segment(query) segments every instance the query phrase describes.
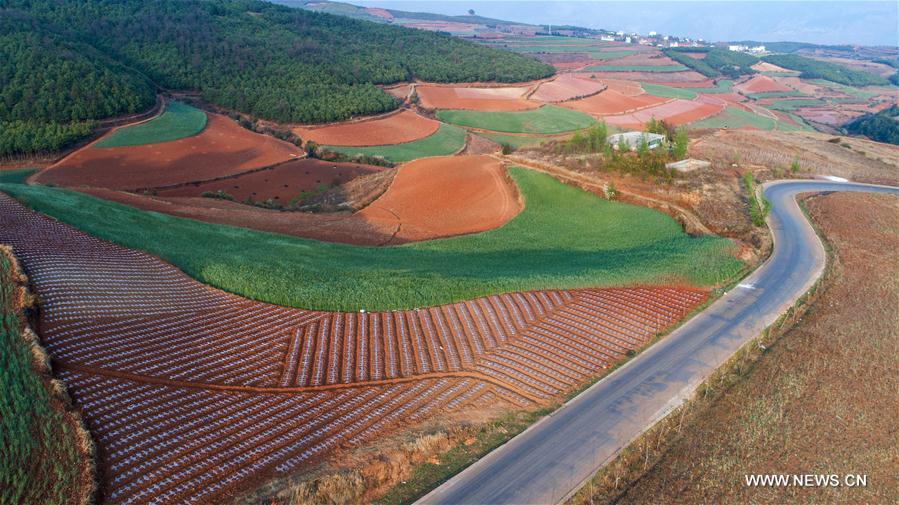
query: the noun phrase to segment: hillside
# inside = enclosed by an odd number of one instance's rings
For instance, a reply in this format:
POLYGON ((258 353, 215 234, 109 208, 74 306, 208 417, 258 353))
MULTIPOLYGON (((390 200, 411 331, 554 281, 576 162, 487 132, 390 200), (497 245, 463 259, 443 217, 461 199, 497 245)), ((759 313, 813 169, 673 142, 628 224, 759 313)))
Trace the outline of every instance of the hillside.
POLYGON ((764 56, 761 60, 784 68, 801 72, 800 77, 808 79, 824 79, 841 84, 852 86, 887 85, 889 81, 882 77, 869 73, 851 69, 841 65, 809 58, 793 54, 764 56))
MULTIPOLYGON (((12 109, 14 97, 31 96, 46 89, 53 90, 28 109, 30 117, 42 121, 34 129, 54 121, 91 120, 149 107, 153 98, 149 81, 163 88, 198 91, 204 99, 222 107, 281 122, 328 122, 395 109, 395 99, 374 85, 417 79, 442 82, 496 81, 513 82, 551 76, 552 68, 529 58, 477 45, 440 34, 377 24, 252 0, 163 0, 149 3, 140 0, 60 2, 49 0, 9 0, 0 11, 0 18, 16 20, 0 23, 0 33, 9 63, 0 76, 6 106, 0 110, 0 122, 20 119, 12 109), (42 32, 41 43, 49 46, 37 52, 65 70, 65 76, 57 72, 29 72, 27 79, 15 74, 36 64, 35 43, 28 43, 22 38, 35 37, 42 32), (99 107, 87 107, 96 102, 96 94, 109 103, 99 107), (69 116, 54 112, 68 102, 69 116), (22 24, 39 27, 41 32, 17 28, 22 24), (73 82, 97 83, 93 86, 68 85, 73 82)), ((57 147, 48 145, 0 152, 30 152, 57 147)))

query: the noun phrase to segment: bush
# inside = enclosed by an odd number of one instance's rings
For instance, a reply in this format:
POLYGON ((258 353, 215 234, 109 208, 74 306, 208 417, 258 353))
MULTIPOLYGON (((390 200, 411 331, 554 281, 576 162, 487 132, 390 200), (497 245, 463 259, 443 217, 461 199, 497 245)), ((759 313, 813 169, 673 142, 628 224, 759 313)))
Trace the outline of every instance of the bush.
POLYGON ((770 210, 770 201, 763 197, 759 200, 756 190, 756 186, 752 172, 746 172, 743 177, 744 186, 747 191, 748 195, 749 212, 750 218, 753 224, 760 227, 765 225, 765 220, 770 210))

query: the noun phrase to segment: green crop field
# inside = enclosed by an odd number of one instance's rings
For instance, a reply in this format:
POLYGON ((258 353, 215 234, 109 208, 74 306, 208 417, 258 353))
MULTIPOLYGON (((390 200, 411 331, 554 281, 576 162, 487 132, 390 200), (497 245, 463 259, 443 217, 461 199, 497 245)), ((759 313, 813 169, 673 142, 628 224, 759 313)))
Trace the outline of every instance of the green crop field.
POLYGON ((729 128, 752 127, 762 130, 773 130, 792 131, 798 129, 797 127, 766 117, 734 107, 727 107, 724 111, 712 117, 689 124, 689 128, 694 129, 714 128, 712 129, 729 128))
POLYGON ((641 87, 650 95, 667 98, 693 99, 700 93, 710 94, 721 93, 727 93, 732 91, 733 81, 727 80, 719 80, 713 88, 679 88, 657 84, 649 83, 641 83, 641 87))
POLYGON ((97 143, 94 147, 115 147, 134 146, 166 142, 192 136, 201 132, 206 127, 207 117, 203 111, 179 102, 170 102, 164 113, 148 122, 119 129, 106 138, 97 143))
POLYGON ((809 95, 796 91, 776 91, 772 92, 749 93, 746 96, 753 99, 772 98, 802 97, 806 97, 809 95))
POLYGON ((524 210, 503 227, 482 233, 391 247, 360 247, 305 239, 207 223, 139 210, 64 189, 3 183, 0 188, 32 207, 99 237, 157 255, 200 281, 246 297, 282 305, 327 310, 382 310, 420 307, 452 302, 489 294, 520 290, 682 282, 709 287, 726 281, 742 270, 742 263, 733 256, 732 242, 719 237, 689 237, 675 220, 660 212, 643 207, 607 201, 542 174, 515 167, 509 171, 527 204, 524 210))
POLYGON ((491 112, 464 110, 442 110, 437 112, 438 119, 453 124, 497 132, 510 133, 529 133, 540 134, 561 133, 580 129, 588 127, 595 122, 593 118, 586 114, 565 108, 550 105, 546 105, 537 109, 518 112, 491 112))
POLYGON ((790 111, 807 107, 819 107, 828 105, 827 101, 815 99, 797 99, 793 100, 773 100, 768 107, 782 111, 790 111))
POLYGON ((696 98, 697 93, 691 89, 685 88, 677 88, 668 86, 649 83, 641 83, 641 87, 649 94, 654 96, 666 98, 689 99, 696 98))
POLYGON ((585 68, 584 71, 595 72, 654 72, 665 73, 686 71, 690 69, 682 65, 594 65, 585 68))
POLYGON ((492 133, 483 133, 481 135, 501 144, 506 144, 515 148, 519 148, 538 145, 545 142, 553 140, 563 140, 571 137, 567 135, 540 137, 536 136, 524 136, 508 135, 492 133))
POLYGON ((399 144, 361 147, 325 146, 325 149, 350 155, 359 154, 382 157, 393 162, 404 162, 424 157, 450 155, 455 153, 464 147, 466 130, 450 125, 442 124, 437 132, 425 138, 410 142, 399 144))
POLYGON ((20 321, 14 305, 15 297, 11 263, 5 254, 0 254, 0 382, 4 391, 0 396, 0 488, 0 503, 7 504, 31 503, 60 504, 68 503, 73 489, 78 489, 83 464, 75 436, 61 410, 54 408, 51 396, 33 367, 31 350, 21 333, 20 321))

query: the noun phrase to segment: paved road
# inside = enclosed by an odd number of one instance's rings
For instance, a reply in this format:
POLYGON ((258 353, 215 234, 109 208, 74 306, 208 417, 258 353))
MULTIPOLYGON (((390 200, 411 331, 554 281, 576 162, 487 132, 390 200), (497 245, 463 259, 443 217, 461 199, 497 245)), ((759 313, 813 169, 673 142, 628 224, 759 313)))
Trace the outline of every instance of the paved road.
POLYGON ((797 193, 827 191, 867 191, 899 193, 899 188, 816 181, 788 181, 766 185, 765 193, 773 205, 768 224, 773 229, 775 245, 772 256, 755 272, 704 311, 662 340, 543 420, 458 475, 417 502, 424 504, 555 504, 565 499, 629 442, 689 396, 703 379, 727 360, 744 343, 757 336, 811 287, 824 270, 826 256, 824 249, 794 198, 797 193))

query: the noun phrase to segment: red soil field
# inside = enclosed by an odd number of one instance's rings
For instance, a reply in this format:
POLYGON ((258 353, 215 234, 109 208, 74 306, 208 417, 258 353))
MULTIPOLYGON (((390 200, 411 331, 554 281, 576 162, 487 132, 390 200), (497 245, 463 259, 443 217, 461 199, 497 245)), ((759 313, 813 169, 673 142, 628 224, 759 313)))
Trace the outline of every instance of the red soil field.
POLYGON ((352 163, 338 163, 312 159, 304 159, 287 162, 270 169, 252 172, 230 178, 203 183, 189 184, 156 192, 160 196, 185 197, 196 197, 205 192, 224 191, 240 202, 250 198, 256 201, 262 201, 270 199, 283 204, 298 196, 301 192, 314 190, 323 185, 330 187, 345 183, 358 176, 382 170, 382 168, 352 163))
POLYGON ((724 109, 723 100, 715 104, 712 99, 691 101, 678 99, 661 105, 640 110, 634 113, 606 117, 605 121, 611 125, 627 128, 640 128, 651 119, 664 120, 670 124, 677 125, 686 124, 706 118, 718 113, 724 109))
POLYGON ((302 151, 292 144, 246 130, 227 117, 208 113, 207 127, 198 135, 169 142, 138 146, 103 148, 89 146, 75 152, 36 176, 37 182, 71 187, 88 186, 115 189, 134 189, 164 186, 227 176, 279 163, 302 155, 302 151))
POLYGON ((713 80, 709 79, 704 81, 688 82, 656 82, 656 84, 664 85, 672 87, 683 88, 714 88, 715 84, 713 80))
POLYGON ((468 87, 457 87, 434 85, 417 85, 416 90, 420 106, 431 109, 465 109, 496 112, 525 110, 540 107, 542 103, 527 100, 523 97, 529 90, 531 86, 482 88, 468 87))
POLYGON ((595 94, 606 88, 606 85, 600 81, 580 77, 575 74, 567 73, 559 76, 556 79, 540 84, 536 91, 530 96, 530 99, 545 102, 559 102, 566 101, 595 94))
POLYGON ((754 93, 777 92, 789 92, 794 90, 780 83, 779 83, 770 77, 762 75, 757 75, 745 82, 735 85, 734 89, 747 94, 754 93))
POLYGON ((394 16, 388 11, 381 8, 371 7, 369 8, 365 8, 365 10, 368 14, 388 20, 394 19, 394 16))
POLYGON ((663 55, 659 53, 643 52, 600 62, 598 65, 627 66, 667 66, 678 65, 680 64, 663 55))
POLYGON ((305 141, 313 141, 321 145, 344 146, 367 146, 393 144, 409 142, 426 137, 436 132, 440 125, 437 121, 420 116, 409 110, 403 110, 398 113, 391 114, 377 118, 352 121, 317 127, 297 127, 292 130, 305 141))
POLYGON ((340 447, 360 446, 406 425, 453 411, 488 405, 534 407, 546 404, 606 368, 675 322, 708 297, 704 291, 684 288, 632 288, 564 290, 503 294, 427 309, 377 313, 332 313, 280 307, 243 299, 200 284, 155 257, 99 240, 27 209, 4 195, 0 195, 0 242, 12 245, 43 305, 37 331, 98 443, 102 503, 153 503, 219 502, 265 478, 302 471, 340 447))
POLYGON ((522 207, 513 183, 508 180, 501 163, 489 156, 425 158, 408 163, 400 168, 389 190, 380 198, 358 213, 357 217, 371 226, 395 234, 389 243, 415 241, 478 232, 497 228, 519 213, 522 207))
POLYGON ((594 72, 586 73, 586 75, 596 75, 598 79, 605 80, 611 79, 616 80, 624 80, 638 82, 666 83, 703 82, 708 79, 701 74, 693 71, 683 71, 679 72, 594 72))
POLYGON ((393 86, 384 88, 384 91, 397 98, 403 100, 408 96, 411 90, 412 84, 401 84, 393 86))
POLYGON ((610 88, 598 94, 582 99, 561 103, 562 106, 583 112, 596 115, 604 115, 621 114, 659 105, 671 101, 671 99, 652 96, 647 94, 632 96, 626 96, 610 88))
POLYGON ((685 52, 687 53, 683 53, 692 58, 697 59, 705 59, 705 58, 708 54, 709 53, 701 52, 685 52))
POLYGON ((759 61, 759 62, 751 66, 751 68, 759 72, 792 72, 789 70, 763 61, 759 61))
POLYGON ((221 224, 225 224, 327 241, 373 246, 404 243, 484 231, 503 225, 521 210, 515 186, 506 176, 502 164, 488 156, 453 156, 421 159, 402 165, 386 193, 356 214, 315 214, 262 209, 228 201, 206 198, 149 196, 95 189, 86 192, 98 197, 144 209, 221 224), (455 212, 447 213, 446 208, 453 208, 455 212))

